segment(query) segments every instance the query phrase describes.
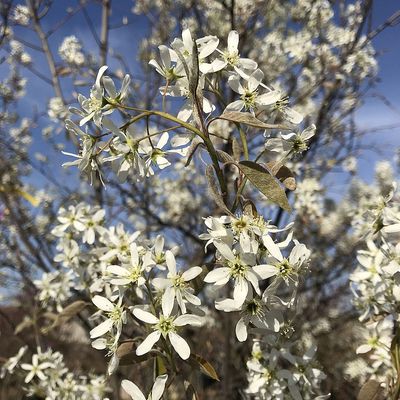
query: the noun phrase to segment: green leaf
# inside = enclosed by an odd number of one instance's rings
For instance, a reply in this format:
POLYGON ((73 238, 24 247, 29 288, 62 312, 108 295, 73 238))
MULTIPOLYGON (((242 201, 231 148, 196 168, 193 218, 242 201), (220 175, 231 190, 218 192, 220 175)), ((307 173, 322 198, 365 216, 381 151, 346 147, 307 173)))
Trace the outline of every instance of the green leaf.
POLYGON ((199 355, 195 354, 192 353, 190 356, 189 361, 191 365, 199 367, 200 371, 207 376, 213 379, 214 380, 218 381, 220 380, 213 366, 206 360, 199 355))
POLYGON ((372 379, 370 379, 363 385, 357 397, 357 400, 384 400, 384 391, 380 383, 372 379))
POLYGON ((233 111, 229 112, 225 112, 217 118, 220 119, 226 120, 237 123, 242 123, 249 126, 256 128, 265 129, 272 129, 291 130, 292 128, 288 126, 279 124, 268 124, 263 122, 250 113, 244 112, 239 112, 233 111))
POLYGON ((268 170, 255 162, 251 161, 243 161, 237 164, 243 173, 261 193, 263 193, 269 200, 278 205, 283 209, 290 212, 291 210, 285 191, 280 185, 276 179, 272 176, 268 170))
POLYGON ((167 369, 164 362, 163 358, 160 356, 156 356, 154 366, 155 371, 155 375, 156 377, 167 373, 167 369))
POLYGON ((400 376, 400 331, 397 327, 396 331, 397 330, 396 334, 393 338, 391 344, 391 348, 390 350, 391 354, 392 364, 394 368, 397 372, 398 376, 400 376))

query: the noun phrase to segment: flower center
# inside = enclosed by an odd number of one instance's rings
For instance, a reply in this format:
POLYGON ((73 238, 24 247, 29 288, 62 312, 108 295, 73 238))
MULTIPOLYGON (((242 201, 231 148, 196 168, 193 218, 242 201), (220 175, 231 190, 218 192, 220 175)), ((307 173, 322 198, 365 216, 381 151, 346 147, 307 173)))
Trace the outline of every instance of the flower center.
POLYGON ((131 282, 137 282, 140 277, 141 277, 142 273, 141 269, 139 266, 135 266, 131 268, 130 271, 129 280, 130 278, 131 282))
POLYGON ((235 52, 225 52, 224 54, 224 58, 227 63, 232 66, 236 66, 238 64, 240 57, 237 51, 235 52))
POLYGON ((169 334, 167 333, 173 332, 175 331, 175 327, 173 323, 173 318, 169 317, 165 318, 167 317, 161 316, 159 322, 157 325, 157 329, 164 335, 169 334))
POLYGON ((248 270, 248 266, 242 262, 239 258, 236 258, 235 261, 230 261, 228 262, 228 266, 230 269, 230 275, 234 278, 245 277, 248 270))
POLYGON ((241 97, 241 98, 244 103, 246 109, 250 109, 255 107, 255 101, 257 97, 258 93, 258 91, 257 90, 253 91, 246 90, 244 94, 241 97))
POLYGON ((173 278, 173 284, 175 288, 182 289, 187 285, 185 281, 182 276, 183 275, 178 275, 173 278))
POLYGON ((259 300, 255 299, 252 299, 252 300, 245 303, 245 309, 247 313, 253 316, 255 316, 263 314, 262 311, 262 306, 259 300))
POLYGON ((123 311, 121 307, 117 306, 112 310, 112 311, 108 313, 108 316, 112 321, 117 322, 121 320, 122 318, 122 313, 123 311))
POLYGON ((308 147, 306 143, 302 138, 300 135, 297 135, 294 140, 292 150, 296 153, 300 153, 308 149, 308 147))
POLYGON ((277 266, 279 270, 279 275, 284 278, 286 278, 290 276, 293 272, 293 267, 286 258, 282 262, 277 265, 277 266))

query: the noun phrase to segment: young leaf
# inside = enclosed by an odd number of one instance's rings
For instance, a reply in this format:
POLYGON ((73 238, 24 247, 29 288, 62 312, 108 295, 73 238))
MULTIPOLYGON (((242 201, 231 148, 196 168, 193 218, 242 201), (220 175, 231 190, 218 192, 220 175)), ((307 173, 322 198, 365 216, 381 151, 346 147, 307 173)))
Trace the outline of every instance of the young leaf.
POLYGON ((199 367, 201 372, 214 380, 218 381, 220 380, 213 366, 206 360, 200 356, 192 353, 190 357, 189 362, 193 365, 199 367))
POLYGON ((267 169, 263 168, 261 165, 251 161, 243 161, 237 164, 243 173, 253 184, 258 190, 266 196, 269 200, 278 205, 283 209, 290 212, 291 210, 285 191, 267 169))
POLYGON ((295 190, 296 188, 296 183, 294 175, 291 170, 287 167, 279 163, 280 162, 271 161, 266 164, 267 167, 271 174, 275 176, 287 189, 291 190, 295 190))
POLYGON ((358 395, 357 400, 384 400, 384 393, 383 389, 380 385, 380 383, 372 379, 370 379, 363 385, 358 395))

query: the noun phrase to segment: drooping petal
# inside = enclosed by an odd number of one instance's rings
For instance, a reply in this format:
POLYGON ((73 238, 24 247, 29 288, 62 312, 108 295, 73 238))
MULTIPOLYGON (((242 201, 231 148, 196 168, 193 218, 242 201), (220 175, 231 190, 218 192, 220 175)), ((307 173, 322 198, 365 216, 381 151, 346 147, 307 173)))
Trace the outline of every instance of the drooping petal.
POLYGON ((184 360, 188 359, 190 355, 190 348, 186 341, 180 336, 174 332, 170 332, 169 334, 168 332, 168 337, 173 347, 180 357, 184 360))
POLYGON ((104 320, 101 324, 94 328, 90 331, 90 337, 93 339, 103 335, 111 330, 111 329, 113 325, 113 321, 110 319, 104 320))
POLYGON ((148 353, 153 347, 156 342, 160 339, 161 333, 160 331, 155 331, 151 333, 150 333, 142 343, 138 346, 136 350, 136 354, 139 356, 148 353))
POLYGON ((160 400, 165 389, 166 381, 167 383, 168 375, 166 374, 157 377, 153 385, 151 395, 151 400, 160 400))
POLYGON ((243 278, 239 278, 235 280, 233 296, 234 301, 237 306, 241 306, 244 302, 246 299, 248 293, 248 289, 249 289, 247 281, 243 278))
POLYGON ((132 382, 128 380, 124 380, 120 383, 123 389, 132 399, 133 400, 146 400, 146 399, 141 390, 132 382))

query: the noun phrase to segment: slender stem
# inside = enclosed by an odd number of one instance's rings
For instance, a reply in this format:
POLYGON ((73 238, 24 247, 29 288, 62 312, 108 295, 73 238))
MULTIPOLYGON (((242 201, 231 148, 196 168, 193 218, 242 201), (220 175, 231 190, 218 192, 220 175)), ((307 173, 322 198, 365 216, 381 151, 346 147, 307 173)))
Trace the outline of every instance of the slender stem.
MULTIPOLYGON (((208 136, 199 129, 194 126, 167 113, 160 111, 139 110, 144 112, 134 117, 125 124, 124 127, 129 125, 139 120, 152 115, 157 116, 176 123, 199 136, 203 141, 208 151, 215 170, 217 175, 217 176, 223 196, 227 194, 227 188, 223 173, 219 165, 218 157, 215 149, 212 142, 208 136)), ((135 111, 138 111, 139 109, 119 104, 112 104, 116 107, 122 108, 135 111)))

